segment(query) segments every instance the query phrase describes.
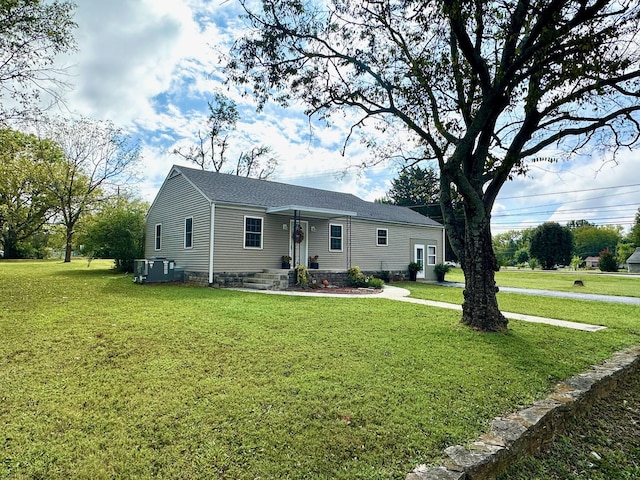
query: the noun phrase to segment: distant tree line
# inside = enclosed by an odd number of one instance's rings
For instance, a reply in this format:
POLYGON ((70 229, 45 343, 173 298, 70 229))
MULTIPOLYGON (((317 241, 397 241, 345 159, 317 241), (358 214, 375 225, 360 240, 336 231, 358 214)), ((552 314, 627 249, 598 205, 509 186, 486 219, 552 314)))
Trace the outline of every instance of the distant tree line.
MULTIPOLYGON (((500 266, 540 266, 545 269, 550 269, 560 265, 579 267, 584 266, 586 257, 597 257, 603 260, 600 268, 610 271, 618 269, 640 244, 640 207, 634 225, 628 234, 624 234, 622 226, 599 226, 584 220, 572 220, 564 226, 554 222, 548 222, 538 226, 520 230, 513 230, 493 236, 493 247, 500 266)), ((432 168, 423 168, 413 165, 404 169, 391 182, 391 187, 385 197, 377 201, 408 207, 437 221, 442 221, 438 200, 440 194, 438 173, 432 168)), ((446 248, 447 260, 456 260, 452 249, 446 248)))

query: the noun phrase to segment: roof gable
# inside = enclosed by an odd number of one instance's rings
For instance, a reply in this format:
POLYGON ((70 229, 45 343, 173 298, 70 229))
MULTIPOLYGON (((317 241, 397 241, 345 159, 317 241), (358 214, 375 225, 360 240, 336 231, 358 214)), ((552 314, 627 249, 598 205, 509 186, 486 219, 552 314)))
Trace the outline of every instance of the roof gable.
POLYGON ((287 184, 189 168, 174 165, 171 174, 180 173, 212 202, 219 203, 283 210, 287 207, 320 212, 320 211, 335 212, 335 217, 354 213, 358 218, 403 223, 407 223, 438 227, 443 227, 439 223, 408 208, 365 201, 355 195, 287 184))
POLYGON ((637 247, 632 255, 628 258, 626 263, 639 264, 640 264, 640 247, 637 247))

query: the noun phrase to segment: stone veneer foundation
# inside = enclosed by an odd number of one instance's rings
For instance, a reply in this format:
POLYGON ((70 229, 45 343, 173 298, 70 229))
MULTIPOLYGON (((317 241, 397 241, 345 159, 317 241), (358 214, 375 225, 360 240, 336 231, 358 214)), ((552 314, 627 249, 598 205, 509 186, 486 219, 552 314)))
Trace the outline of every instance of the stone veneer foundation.
POLYGON ((419 466, 405 476, 405 480, 486 480, 493 479, 507 468, 509 464, 525 455, 537 453, 550 443, 554 436, 566 431, 567 422, 574 417, 584 416, 590 409, 594 402, 617 388, 618 384, 631 377, 640 374, 640 347, 635 347, 624 351, 615 353, 610 359, 586 372, 573 377, 557 385, 552 393, 544 399, 534 402, 532 406, 509 415, 495 418, 489 432, 480 436, 473 444, 465 446, 451 446, 445 449, 448 458, 441 467, 419 466))

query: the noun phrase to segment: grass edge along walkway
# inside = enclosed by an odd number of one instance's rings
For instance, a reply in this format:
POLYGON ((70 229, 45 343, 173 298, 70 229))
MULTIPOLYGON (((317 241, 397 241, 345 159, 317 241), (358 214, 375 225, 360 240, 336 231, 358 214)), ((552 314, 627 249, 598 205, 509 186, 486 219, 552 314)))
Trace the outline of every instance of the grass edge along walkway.
MULTIPOLYGON (((319 295, 343 298, 382 298, 429 306, 434 307, 462 311, 462 306, 458 304, 414 298, 409 296, 411 292, 406 289, 389 285, 385 285, 383 290, 380 294, 364 295, 359 295, 322 293, 294 291, 262 290, 257 290, 237 288, 233 290, 257 293, 302 296, 317 296, 319 295)), ((589 332, 595 332, 608 328, 600 325, 594 325, 542 317, 502 311, 503 315, 511 320, 516 320, 534 323, 540 323, 589 332)))

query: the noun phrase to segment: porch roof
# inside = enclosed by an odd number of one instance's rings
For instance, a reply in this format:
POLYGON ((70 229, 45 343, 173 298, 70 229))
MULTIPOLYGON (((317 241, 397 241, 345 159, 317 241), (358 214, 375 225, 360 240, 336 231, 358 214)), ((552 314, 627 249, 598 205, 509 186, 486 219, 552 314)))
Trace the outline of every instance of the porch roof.
POLYGON ((357 212, 342 210, 325 208, 294 205, 281 206, 271 207, 266 210, 266 213, 288 214, 293 216, 296 211, 299 215, 311 216, 318 218, 328 218, 326 219, 350 216, 353 217, 357 216, 357 212))

